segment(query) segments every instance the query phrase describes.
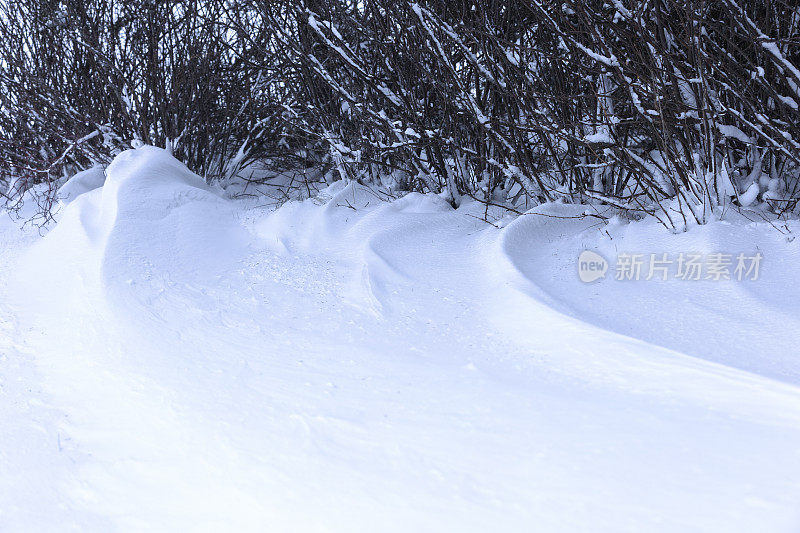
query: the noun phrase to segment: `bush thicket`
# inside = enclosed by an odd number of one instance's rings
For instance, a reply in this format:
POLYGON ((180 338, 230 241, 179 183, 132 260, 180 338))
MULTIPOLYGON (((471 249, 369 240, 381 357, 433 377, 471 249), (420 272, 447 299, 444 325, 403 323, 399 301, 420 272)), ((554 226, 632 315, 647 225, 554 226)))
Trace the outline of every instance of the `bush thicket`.
POLYGON ((54 183, 66 173, 110 159, 133 140, 165 146, 209 180, 226 178, 252 162, 317 168, 331 176, 381 183, 395 189, 442 193, 455 205, 466 195, 491 203, 534 204, 552 199, 606 203, 623 210, 654 214, 668 227, 680 227, 692 219, 703 223, 716 208, 758 204, 780 213, 795 212, 800 195, 800 6, 784 0, 462 0, 240 0, 0 0, 0 187, 10 199, 34 183, 54 183))

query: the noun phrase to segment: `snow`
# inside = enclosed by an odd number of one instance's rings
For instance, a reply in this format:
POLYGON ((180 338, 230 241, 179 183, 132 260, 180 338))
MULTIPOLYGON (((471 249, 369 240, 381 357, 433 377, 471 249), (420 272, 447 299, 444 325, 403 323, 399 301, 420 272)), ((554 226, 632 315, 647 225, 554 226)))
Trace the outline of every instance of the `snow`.
POLYGON ((223 197, 161 149, 143 147, 121 154, 106 171, 105 185, 75 196, 58 214, 59 223, 44 237, 3 217, 0 234, 0 526, 9 531, 65 530, 482 531, 488 530, 597 531, 795 531, 800 525, 800 388, 798 285, 793 283, 800 246, 766 222, 738 213, 674 236, 652 221, 601 224, 580 216, 587 206, 545 205, 494 226, 483 221, 486 206, 466 200, 456 210, 438 196, 413 194, 388 202, 384 193, 352 182, 336 182, 314 198, 272 210, 223 197), (765 266, 758 281, 617 281, 609 277, 584 285, 575 273, 577 257, 585 249, 610 260, 618 253, 762 252, 765 266))
POLYGON ((105 169, 101 166, 94 166, 84 171, 78 172, 58 189, 58 196, 60 201, 65 204, 73 200, 82 194, 103 186, 105 179, 105 169))
MULTIPOLYGON (((793 75, 794 79, 800 81, 800 70, 791 63, 783 54, 775 42, 771 40, 759 30, 757 30, 759 35, 759 40, 763 48, 775 57, 775 58, 781 66, 787 70, 793 75)), ((795 87, 795 91, 800 97, 800 92, 795 87)))
POLYGON ((757 197, 760 192, 759 182, 755 181, 749 185, 743 194, 739 196, 739 201, 742 206, 749 206, 753 204, 757 199, 757 197))
POLYGON ((752 144, 753 140, 738 128, 731 125, 727 125, 716 123, 716 127, 723 136, 733 138, 738 140, 743 143, 748 144, 752 144))
POLYGON ((581 44, 575 41, 571 41, 573 45, 574 45, 578 48, 585 54, 596 61, 605 65, 610 68, 619 67, 621 66, 617 58, 613 55, 609 57, 602 55, 591 50, 587 48, 581 44))
POLYGON ((584 138, 584 142, 591 144, 613 144, 613 139, 607 129, 604 129, 593 134, 586 135, 584 138))

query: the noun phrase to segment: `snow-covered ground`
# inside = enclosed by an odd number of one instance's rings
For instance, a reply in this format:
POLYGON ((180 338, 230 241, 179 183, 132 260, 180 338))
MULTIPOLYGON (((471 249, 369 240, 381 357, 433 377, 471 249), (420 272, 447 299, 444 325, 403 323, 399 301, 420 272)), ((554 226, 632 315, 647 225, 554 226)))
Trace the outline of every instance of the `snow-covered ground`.
POLYGON ((289 203, 276 210, 225 199, 161 150, 146 147, 123 154, 108 168, 102 188, 94 170, 71 185, 57 224, 45 237, 4 217, 0 221, 0 531, 181 531, 798 531, 800 520, 800 288, 795 281, 800 254, 796 223, 750 222, 740 213, 675 236, 650 221, 605 224, 581 215, 587 207, 548 204, 514 219, 490 212, 475 202, 454 210, 437 196, 412 194, 388 203, 380 191, 339 181, 309 201, 289 203), (758 281, 615 280, 613 260, 619 253, 683 253, 763 254, 758 281), (577 255, 588 248, 612 262, 606 278, 585 285, 577 277, 577 255))

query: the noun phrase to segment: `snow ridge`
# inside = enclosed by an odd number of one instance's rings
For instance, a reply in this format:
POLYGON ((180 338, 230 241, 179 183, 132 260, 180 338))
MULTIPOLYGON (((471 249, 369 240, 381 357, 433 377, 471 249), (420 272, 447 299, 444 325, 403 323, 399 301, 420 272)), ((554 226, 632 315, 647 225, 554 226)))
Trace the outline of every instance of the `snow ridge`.
POLYGON ((725 221, 672 236, 644 222, 601 226, 569 206, 545 205, 515 219, 466 199, 457 210, 437 195, 410 194, 398 199, 354 182, 336 182, 316 197, 269 212, 223 198, 161 149, 144 147, 122 154, 108 169, 104 186, 73 197, 61 212, 59 224, 33 247, 8 239, 20 258, 0 257, 0 272, 14 271, 0 287, 0 346, 5 373, 26 387, 0 382, 4 436, 0 457, 35 469, 0 468, 0 523, 19 529, 317 531, 655 530, 792 531, 798 525, 800 398, 792 357, 774 353, 795 339, 762 317, 797 317, 797 304, 784 301, 796 245, 766 238, 764 224, 746 225, 734 240, 725 221), (580 249, 593 249, 608 259, 618 250, 746 248, 757 240, 774 262, 759 285, 622 285, 610 279, 584 286, 576 277, 575 261, 580 249), (755 323, 766 333, 748 346, 716 316, 730 296, 746 299, 750 309, 730 324, 755 323), (642 324, 677 324, 653 313, 655 302, 691 312, 677 327, 696 342, 687 348, 678 337, 659 336, 642 324), (43 498, 11 498, 14 486, 33 494, 41 484, 43 498), (689 326, 700 319, 713 335, 703 335, 689 326), (701 299, 688 305, 680 299, 695 292, 701 299))

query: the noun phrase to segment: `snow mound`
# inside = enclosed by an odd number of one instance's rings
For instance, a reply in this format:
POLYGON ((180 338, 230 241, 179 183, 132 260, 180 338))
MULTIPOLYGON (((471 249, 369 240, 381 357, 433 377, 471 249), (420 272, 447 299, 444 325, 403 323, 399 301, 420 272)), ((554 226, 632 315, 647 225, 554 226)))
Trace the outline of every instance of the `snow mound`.
MULTIPOLYGON (((601 219, 612 215, 611 211, 587 213, 587 206, 552 203, 539 206, 505 224, 502 211, 467 201, 456 211, 435 195, 410 194, 393 200, 361 184, 339 182, 310 201, 289 203, 262 221, 256 233, 279 249, 294 254, 321 254, 338 257, 359 274, 352 279, 352 303, 386 317, 397 313, 388 302, 399 284, 418 287, 428 279, 436 279, 432 292, 481 292, 490 322, 537 350, 556 352, 573 345, 572 353, 585 353, 587 348, 574 333, 581 330, 588 336, 604 335, 619 345, 619 354, 640 352, 646 345, 656 360, 686 357, 688 367, 708 362, 793 384, 800 384, 800 366, 793 347, 800 341, 800 288, 786 285, 800 257, 800 244, 790 236, 796 225, 790 221, 781 234, 771 222, 747 220, 745 213, 730 212, 722 219, 674 235, 653 219, 623 223, 614 218, 607 224, 601 219), (679 254, 754 254, 760 251, 765 259, 759 280, 712 280, 646 279, 649 256, 667 254, 674 261, 679 254), (583 284, 577 273, 578 256, 588 249, 610 261, 605 279, 583 284), (619 254, 641 254, 643 276, 637 281, 615 280, 615 265, 619 254), (435 273, 452 272, 446 279, 435 273)), ((597 367, 575 359, 589 371, 602 372, 600 360, 597 367)), ((633 384, 639 373, 633 370, 630 376, 633 384)))
POLYGON ((136 314, 135 303, 147 304, 169 283, 203 283, 237 260, 247 243, 247 233, 238 222, 230 203, 211 190, 202 179, 162 149, 146 146, 123 152, 107 168, 104 186, 76 194, 99 182, 98 173, 84 174, 68 190, 72 199, 63 209, 58 224, 23 260, 16 283, 27 299, 35 295, 61 306, 60 312, 68 312, 78 302, 95 307, 102 301, 106 311, 136 314), (57 271, 52 268, 53 257, 62 263, 57 271))
POLYGON ((392 208, 405 213, 439 213, 453 210, 449 203, 438 195, 427 194, 423 194, 412 192, 391 203, 392 208))
POLYGON ((105 171, 102 166, 98 165, 77 173, 66 181, 58 190, 58 197, 60 202, 65 205, 76 199, 80 195, 102 187, 105 181, 105 171))
MULTIPOLYGON (((798 313, 781 298, 792 275, 794 244, 764 238, 766 224, 738 228, 735 239, 722 222, 675 236, 646 222, 604 225, 580 216, 585 206, 543 205, 506 224, 503 211, 466 200, 455 210, 429 194, 396 198, 356 183, 335 183, 316 198, 267 213, 224 200, 162 150, 144 147, 117 158, 103 187, 80 195, 65 207, 59 224, 16 269, 25 301, 9 303, 0 274, 0 363, 9 370, 2 375, 0 433, 6 439, 0 463, 0 522, 19 530, 63 528, 94 531, 212 529, 302 531, 434 530, 661 531, 795 531, 798 525, 800 390, 717 362, 703 351, 719 336, 676 324, 698 347, 691 356, 632 336, 648 336, 647 319, 660 328, 659 311, 682 309, 670 283, 613 287, 611 279, 581 286, 574 266, 578 251, 589 248, 609 259, 617 251, 716 247, 718 241, 740 249, 758 238, 777 283, 734 288, 716 297, 712 287, 689 283, 703 303, 687 319, 712 325, 720 305, 745 294, 754 313, 775 318, 798 313), (591 291, 598 291, 606 307, 595 306, 591 291)), ((763 371, 776 345, 749 342, 735 353, 750 351, 754 371, 763 371)))
POLYGON ((434 257, 443 251, 437 249, 437 236, 459 235, 465 224, 471 228, 482 225, 465 217, 453 217, 454 211, 448 203, 437 195, 413 193, 395 199, 387 190, 376 189, 353 182, 338 181, 319 193, 317 197, 301 202, 288 203, 257 224, 256 233, 277 251, 308 254, 328 253, 349 264, 356 273, 351 281, 350 303, 358 307, 364 307, 378 314, 388 313, 386 286, 393 283, 408 284, 428 274, 418 269, 429 265, 409 260, 408 250, 416 248, 421 256, 434 257), (429 232, 433 235, 420 244, 419 238, 429 232))
MULTIPOLYGON (((567 205, 545 205, 532 210, 503 229, 487 261, 494 266, 492 272, 502 271, 497 282, 506 288, 510 286, 528 296, 528 306, 545 304, 550 308, 579 321, 688 355, 797 385, 800 381, 800 362, 794 355, 800 339, 800 288, 789 283, 800 259, 800 243, 791 235, 798 230, 796 221, 790 221, 782 228, 765 221, 754 222, 737 212, 726 213, 725 219, 694 227, 683 233, 671 234, 653 218, 630 223, 613 222, 605 224, 593 217, 582 217, 587 206, 567 205), (732 280, 706 279, 705 271, 699 280, 676 279, 677 259, 680 255, 699 254, 703 257, 718 253, 728 256, 732 280), (577 272, 577 260, 583 250, 591 250, 610 262, 605 279, 590 283, 581 282, 577 272), (764 257, 757 280, 738 280, 732 277, 737 255, 743 254, 749 257, 758 253, 764 257), (623 255, 638 256, 641 261, 641 274, 638 279, 616 280, 615 266, 623 255), (651 255, 657 261, 666 258, 669 271, 665 280, 660 273, 648 280, 651 255)), ((513 320, 509 313, 499 310, 502 320, 513 320)))

